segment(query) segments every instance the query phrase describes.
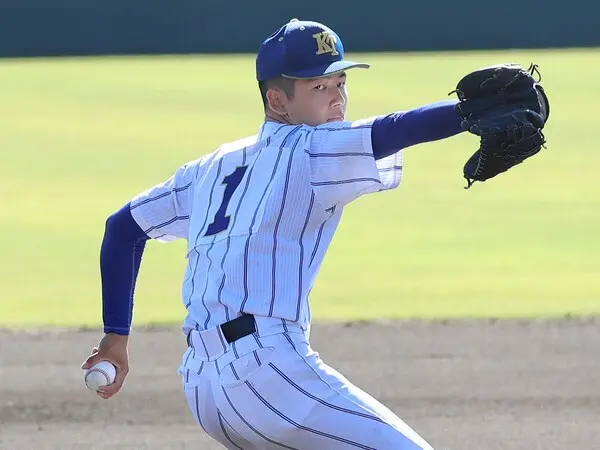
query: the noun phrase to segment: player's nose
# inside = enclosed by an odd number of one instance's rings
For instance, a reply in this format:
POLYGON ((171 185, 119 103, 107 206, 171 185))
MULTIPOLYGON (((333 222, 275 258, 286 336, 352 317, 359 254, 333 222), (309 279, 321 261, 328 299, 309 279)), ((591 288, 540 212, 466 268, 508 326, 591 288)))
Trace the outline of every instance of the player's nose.
POLYGON ((340 107, 344 105, 346 100, 346 99, 343 92, 340 88, 336 87, 332 90, 332 99, 331 106, 334 107, 340 107))

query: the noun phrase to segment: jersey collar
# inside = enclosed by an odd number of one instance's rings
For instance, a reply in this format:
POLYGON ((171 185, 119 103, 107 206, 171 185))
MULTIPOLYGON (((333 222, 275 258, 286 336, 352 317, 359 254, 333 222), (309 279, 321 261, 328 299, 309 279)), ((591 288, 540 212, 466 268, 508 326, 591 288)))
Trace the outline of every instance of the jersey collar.
POLYGON ((288 124, 271 121, 264 121, 259 130, 258 137, 259 140, 275 135, 286 127, 291 126, 288 124))

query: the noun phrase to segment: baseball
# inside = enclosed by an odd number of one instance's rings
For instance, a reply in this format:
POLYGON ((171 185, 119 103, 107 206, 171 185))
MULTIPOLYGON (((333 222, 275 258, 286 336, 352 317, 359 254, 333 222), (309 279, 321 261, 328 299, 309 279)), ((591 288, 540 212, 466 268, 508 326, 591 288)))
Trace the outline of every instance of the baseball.
POLYGON ((85 384, 90 390, 97 391, 100 387, 108 385, 114 382, 116 374, 116 367, 111 363, 107 361, 101 361, 85 371, 85 384))

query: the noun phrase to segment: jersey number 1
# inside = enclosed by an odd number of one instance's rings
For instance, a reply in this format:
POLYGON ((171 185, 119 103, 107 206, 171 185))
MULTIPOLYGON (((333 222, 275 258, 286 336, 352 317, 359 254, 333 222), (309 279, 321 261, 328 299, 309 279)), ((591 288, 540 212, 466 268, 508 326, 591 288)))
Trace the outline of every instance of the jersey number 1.
POLYGON ((206 231, 205 236, 211 236, 221 232, 228 228, 230 221, 230 216, 225 214, 232 196, 236 189, 237 189, 243 178, 248 166, 241 166, 236 168, 236 170, 224 178, 222 184, 226 185, 221 204, 213 219, 212 223, 209 224, 206 231))

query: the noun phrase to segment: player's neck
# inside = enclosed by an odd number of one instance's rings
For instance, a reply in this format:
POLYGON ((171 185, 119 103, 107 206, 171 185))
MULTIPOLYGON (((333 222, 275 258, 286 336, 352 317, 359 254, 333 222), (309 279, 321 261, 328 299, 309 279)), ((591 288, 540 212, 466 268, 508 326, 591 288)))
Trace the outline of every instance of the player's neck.
POLYGON ((265 113, 265 117, 264 120, 279 123, 285 124, 289 124, 293 125, 294 124, 291 120, 288 114, 282 115, 277 113, 273 111, 269 111, 265 113))

